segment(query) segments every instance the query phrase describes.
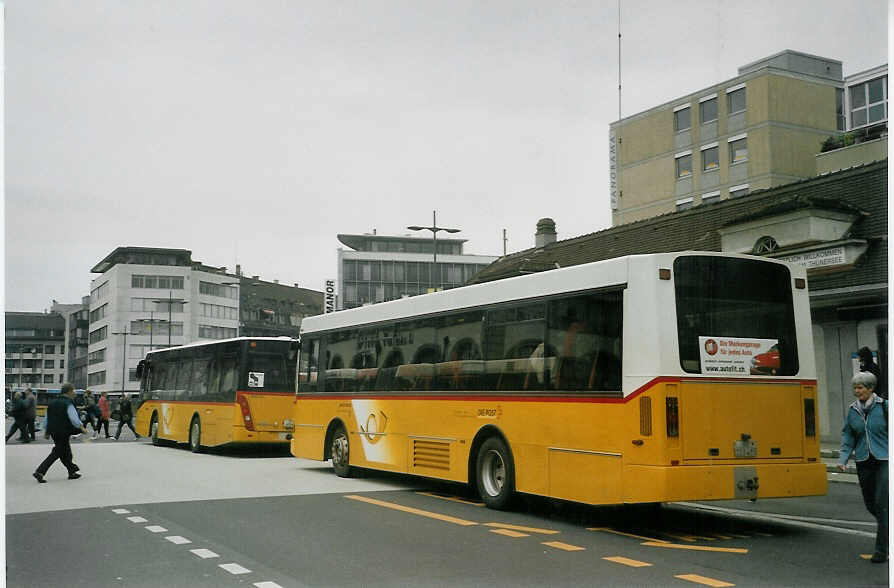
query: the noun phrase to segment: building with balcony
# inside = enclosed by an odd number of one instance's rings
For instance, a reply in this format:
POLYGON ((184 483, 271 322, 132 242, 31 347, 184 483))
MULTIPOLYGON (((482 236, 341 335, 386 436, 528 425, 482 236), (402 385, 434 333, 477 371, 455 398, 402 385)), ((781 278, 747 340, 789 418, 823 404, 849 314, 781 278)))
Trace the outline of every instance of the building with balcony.
POLYGON ((240 279, 240 336, 286 336, 298 339, 301 322, 304 317, 322 313, 323 296, 322 292, 300 287, 297 283, 292 286, 281 284, 276 280, 271 282, 262 280, 256 275, 249 278, 242 274, 241 267, 237 265, 237 274, 240 279))
MULTIPOLYGON (((831 172, 832 158, 817 158, 827 140, 857 135, 886 135, 887 109, 887 64, 844 78, 840 61, 788 50, 740 67, 735 77, 610 124, 610 194, 613 226, 728 199, 815 176, 819 167, 831 172)), ((875 153, 854 154, 850 166, 879 158, 875 153)))
POLYGON ((65 380, 66 361, 65 340, 66 320, 61 314, 53 312, 48 313, 30 312, 5 312, 5 377, 6 387, 12 389, 37 388, 59 388, 65 380))
POLYGON ((84 296, 80 304, 59 304, 54 299, 51 311, 60 314, 65 321, 65 335, 64 348, 66 357, 65 364, 65 380, 73 384, 76 389, 87 389, 87 367, 89 323, 89 296, 84 296))
POLYGON ((434 239, 411 236, 388 236, 374 234, 338 234, 338 241, 350 249, 338 248, 337 305, 339 309, 351 308, 367 304, 387 301, 462 285, 498 257, 492 256, 463 254, 464 239, 437 237, 437 261, 435 261, 434 239))

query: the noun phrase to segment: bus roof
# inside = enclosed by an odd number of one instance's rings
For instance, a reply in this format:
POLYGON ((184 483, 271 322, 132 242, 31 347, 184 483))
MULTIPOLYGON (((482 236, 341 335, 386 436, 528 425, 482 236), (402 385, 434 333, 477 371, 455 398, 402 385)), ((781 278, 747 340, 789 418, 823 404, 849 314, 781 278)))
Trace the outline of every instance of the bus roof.
POLYGON ((179 346, 153 350, 147 353, 147 355, 161 353, 168 351, 209 346, 212 345, 218 345, 231 342, 246 341, 270 341, 297 342, 297 339, 283 336, 277 337, 240 337, 216 340, 210 340, 194 342, 179 346))
POLYGON ((686 255, 697 255, 752 259, 785 265, 794 269, 793 275, 804 275, 799 266, 773 259, 742 254, 707 251, 686 251, 680 252, 634 255, 593 262, 473 285, 314 316, 302 320, 301 335, 352 326, 359 326, 484 306, 504 302, 539 298, 556 294, 625 285, 628 280, 628 266, 631 260, 653 260, 654 264, 662 263, 671 264, 675 258, 686 255))

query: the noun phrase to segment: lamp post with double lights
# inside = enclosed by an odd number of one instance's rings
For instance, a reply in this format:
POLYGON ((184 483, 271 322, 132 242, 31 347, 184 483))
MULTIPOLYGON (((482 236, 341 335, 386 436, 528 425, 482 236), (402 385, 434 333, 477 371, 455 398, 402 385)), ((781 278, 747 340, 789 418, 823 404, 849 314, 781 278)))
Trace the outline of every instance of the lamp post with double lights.
POLYGON ((178 298, 173 298, 172 294, 172 290, 169 290, 169 299, 156 299, 152 301, 157 304, 168 303, 168 312, 169 316, 168 321, 168 348, 172 347, 171 343, 172 327, 173 327, 172 320, 172 307, 174 302, 178 302, 184 305, 190 301, 178 298))
POLYGON ((153 344, 153 338, 154 324, 159 323, 167 323, 170 325, 169 321, 162 319, 154 319, 154 311, 149 311, 150 315, 150 319, 137 319, 136 323, 137 322, 142 323, 149 323, 150 345, 150 351, 152 351, 154 347, 153 344))
POLYGON ((126 378, 127 358, 127 349, 126 344, 128 333, 129 335, 127 324, 122 332, 114 332, 110 334, 115 335, 123 335, 124 339, 123 340, 122 372, 122 393, 126 392, 126 386, 127 382, 126 378))
POLYGON ((454 228, 438 227, 436 220, 436 211, 433 211, 433 221, 432 226, 428 227, 422 226, 408 226, 407 228, 414 231, 427 230, 432 232, 433 238, 433 251, 434 255, 433 260, 433 271, 435 272, 436 280, 430 280, 436 290, 440 288, 440 274, 437 267, 437 232, 442 231, 449 233, 458 233, 462 229, 454 228))

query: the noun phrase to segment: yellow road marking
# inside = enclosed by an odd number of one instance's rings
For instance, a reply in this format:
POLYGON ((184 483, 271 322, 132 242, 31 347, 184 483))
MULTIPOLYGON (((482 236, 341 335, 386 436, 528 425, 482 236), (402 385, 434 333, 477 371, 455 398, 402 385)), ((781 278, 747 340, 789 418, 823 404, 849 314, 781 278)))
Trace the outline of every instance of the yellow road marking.
POLYGON ((863 559, 867 560, 871 559, 872 555, 873 554, 860 554, 860 557, 863 559))
POLYGON ((718 539, 727 540, 732 539, 732 537, 730 536, 725 535, 717 533, 712 533, 712 536, 718 539))
POLYGON ((543 534, 548 534, 550 535, 559 533, 559 531, 529 527, 493 522, 491 523, 485 523, 485 526, 491 527, 495 527, 514 530, 523 532, 543 534))
POLYGON ((735 584, 698 575, 696 574, 687 574, 683 575, 677 575, 674 577, 681 579, 700 584, 719 588, 735 586, 735 584))
POLYGON ((653 564, 636 560, 631 559, 620 556, 615 556, 613 557, 603 557, 602 559, 625 565, 632 567, 641 567, 652 566, 653 564))
POLYGON ((463 526, 473 526, 479 523, 437 513, 421 510, 393 503, 378 500, 362 496, 354 495, 346 495, 345 498, 359 501, 399 511, 426 517, 446 522, 463 526))
POLYGON ((508 529, 504 529, 491 529, 490 532, 514 538, 529 537, 530 535, 508 529))
POLYGON ((603 527, 595 527, 593 528, 587 528, 588 531, 600 531, 612 533, 620 535, 648 541, 661 542, 667 542, 666 540, 658 539, 624 532, 618 531, 614 529, 603 527))
POLYGON ((645 542, 640 545, 649 546, 677 549, 718 552, 735 553, 740 553, 747 554, 749 550, 740 548, 729 548, 689 545, 676 544, 664 542, 665 543, 653 542, 645 542))
POLYGON ((548 546, 558 549, 568 551, 580 551, 585 550, 585 548, 556 541, 551 542, 544 542, 541 544, 548 546))
POLYGON ((480 507, 484 507, 484 504, 480 502, 475 502, 466 500, 456 497, 444 496, 429 492, 420 492, 422 491, 416 493, 422 495, 449 501, 480 507))
POLYGON ((697 540, 693 537, 688 535, 681 535, 669 533, 664 533, 665 535, 678 539, 690 542, 694 542, 697 540))
POLYGON ((729 535, 735 538, 749 538, 752 536, 748 535, 744 535, 731 533, 726 533, 729 535))

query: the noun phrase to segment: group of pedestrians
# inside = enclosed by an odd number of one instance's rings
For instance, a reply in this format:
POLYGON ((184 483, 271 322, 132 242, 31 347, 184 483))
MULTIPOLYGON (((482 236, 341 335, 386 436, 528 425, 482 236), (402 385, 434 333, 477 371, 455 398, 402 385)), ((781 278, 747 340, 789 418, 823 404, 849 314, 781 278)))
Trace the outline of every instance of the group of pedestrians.
POLYGON ((5 438, 6 442, 18 431, 19 433, 19 441, 23 443, 29 443, 35 440, 36 399, 30 387, 24 391, 24 394, 20 391, 15 392, 12 399, 12 404, 9 411, 14 421, 10 429, 5 438))

